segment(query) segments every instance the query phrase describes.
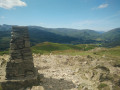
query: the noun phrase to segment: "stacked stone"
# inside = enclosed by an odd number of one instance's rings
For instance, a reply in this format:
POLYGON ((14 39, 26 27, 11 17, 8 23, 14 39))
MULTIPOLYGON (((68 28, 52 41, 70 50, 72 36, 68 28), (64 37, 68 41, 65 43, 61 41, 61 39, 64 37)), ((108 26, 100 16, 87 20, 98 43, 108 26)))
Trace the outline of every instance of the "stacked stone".
POLYGON ((12 29, 11 35, 10 50, 10 59, 8 63, 7 61, 6 72, 6 79, 17 80, 30 78, 35 76, 36 72, 36 71, 34 67, 32 53, 30 49, 30 44, 28 32, 28 28, 26 27, 17 26, 13 26, 12 29))

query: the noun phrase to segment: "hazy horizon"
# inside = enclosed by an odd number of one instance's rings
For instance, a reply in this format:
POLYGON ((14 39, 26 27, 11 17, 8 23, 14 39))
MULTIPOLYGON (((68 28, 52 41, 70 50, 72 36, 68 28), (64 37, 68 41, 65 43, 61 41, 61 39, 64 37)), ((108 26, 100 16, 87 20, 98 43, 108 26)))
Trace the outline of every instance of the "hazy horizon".
MULTIPOLYGON (((67 28, 61 27, 57 27, 59 28, 53 27, 47 27, 35 25, 15 25, 18 26, 33 26, 45 28, 57 29, 61 28, 60 29, 64 28, 65 29, 69 29, 82 30, 92 30, 94 29, 85 28, 81 29, 73 28, 69 28, 65 27, 67 28)), ((101 32, 105 32, 115 29, 120 28, 120 27, 115 27, 117 28, 113 28, 109 30, 104 30, 106 31, 102 30, 93 30, 96 31, 101 32)), ((10 25, 8 24, 0 24, 1 25, 10 25)), ((13 26, 14 26, 14 25, 13 24, 13 26)))

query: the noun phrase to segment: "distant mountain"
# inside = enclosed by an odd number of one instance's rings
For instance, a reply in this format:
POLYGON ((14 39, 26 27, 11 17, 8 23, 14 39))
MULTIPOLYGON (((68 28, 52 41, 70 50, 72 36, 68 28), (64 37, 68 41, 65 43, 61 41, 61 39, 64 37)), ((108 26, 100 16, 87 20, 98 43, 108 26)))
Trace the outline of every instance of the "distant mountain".
MULTIPOLYGON (((29 28, 30 37, 31 45, 35 45, 36 44, 47 41, 49 42, 64 43, 72 43, 74 41, 75 42, 79 42, 84 40, 80 39, 79 39, 67 36, 56 35, 56 34, 42 30, 41 30, 34 28, 29 28)), ((4 50, 8 48, 9 48, 10 39, 11 37, 9 36, 11 36, 10 32, 11 34, 11 29, 6 30, 6 29, 2 30, 0 32, 0 50, 4 50)))
MULTIPOLYGON (((100 37, 100 33, 96 31, 87 29, 80 30, 76 29, 64 28, 46 28, 38 26, 28 26, 30 30, 38 30, 36 31, 40 30, 49 32, 59 35, 71 37, 76 38, 81 38, 79 39, 83 38, 87 40, 92 39, 96 39, 99 35, 100 37)), ((5 23, 4 25, 0 25, 0 31, 4 31, 11 30, 11 25, 6 25, 5 23)))
POLYGON ((34 28, 29 27, 30 39, 32 43, 32 45, 34 45, 38 43, 44 42, 48 41, 47 42, 63 43, 67 43, 65 44, 70 43, 72 43, 74 41, 79 42, 84 40, 72 37, 66 36, 58 35, 54 33, 50 32, 47 31, 42 29, 34 28))
POLYGON ((44 29, 46 30, 53 33, 65 36, 75 37, 76 38, 83 38, 87 40, 90 39, 94 39, 98 37, 99 35, 100 37, 100 33, 96 31, 87 29, 81 30, 76 29, 62 28, 58 28, 54 29, 44 29))
POLYGON ((117 28, 113 29, 107 32, 103 33, 101 37, 105 42, 105 46, 116 46, 120 45, 120 28, 117 28))
POLYGON ((0 31, 6 31, 11 30, 11 25, 2 24, 4 25, 0 25, 0 31))
POLYGON ((120 28, 116 28, 114 29, 113 29, 109 31, 102 34, 102 38, 108 40, 114 40, 120 38, 120 28))
POLYGON ((101 34, 106 33, 103 31, 96 31, 101 34))
MULTIPOLYGON (((119 40, 120 42, 120 28, 117 28, 107 32, 102 32, 86 29, 80 30, 76 29, 64 28, 46 28, 38 26, 28 26, 30 35, 31 44, 34 45, 35 45, 42 42, 47 42, 45 41, 50 42, 58 43, 75 44, 92 44, 97 43, 101 44, 100 43, 104 45, 105 46, 115 46, 120 45, 119 40)), ((11 28, 13 26, 9 25, 3 24, 5 25, 0 25, 0 50, 4 50, 9 47, 10 36, 11 28)))

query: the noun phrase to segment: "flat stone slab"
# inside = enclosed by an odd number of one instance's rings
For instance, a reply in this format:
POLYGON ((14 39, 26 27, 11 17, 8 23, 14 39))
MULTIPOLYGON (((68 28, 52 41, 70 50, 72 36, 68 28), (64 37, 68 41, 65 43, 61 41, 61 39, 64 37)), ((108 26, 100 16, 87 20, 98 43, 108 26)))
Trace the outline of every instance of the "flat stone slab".
POLYGON ((21 90, 19 89, 23 88, 23 90, 28 87, 32 87, 33 86, 38 85, 38 81, 37 77, 34 77, 34 78, 23 80, 8 80, 0 81, 0 82, 2 89, 3 90, 21 90))

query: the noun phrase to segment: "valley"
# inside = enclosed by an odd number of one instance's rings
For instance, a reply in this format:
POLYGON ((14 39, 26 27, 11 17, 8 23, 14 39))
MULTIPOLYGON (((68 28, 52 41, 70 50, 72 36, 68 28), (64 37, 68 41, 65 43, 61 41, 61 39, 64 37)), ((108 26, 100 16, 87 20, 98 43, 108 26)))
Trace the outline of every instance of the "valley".
MULTIPOLYGON (((73 29, 63 28, 46 28, 38 26, 28 26, 29 28, 29 32, 30 36, 31 46, 33 46, 40 43, 45 42, 49 42, 65 44, 74 44, 72 45, 81 44, 99 44, 100 46, 107 47, 112 47, 119 46, 120 44, 120 28, 118 28, 111 30, 107 32, 103 32, 101 33, 97 31, 93 30, 86 29, 82 30, 73 29)), ((0 25, 0 51, 3 51, 8 49, 9 48, 10 34, 12 25, 7 25, 3 24, 5 25, 0 25)))

